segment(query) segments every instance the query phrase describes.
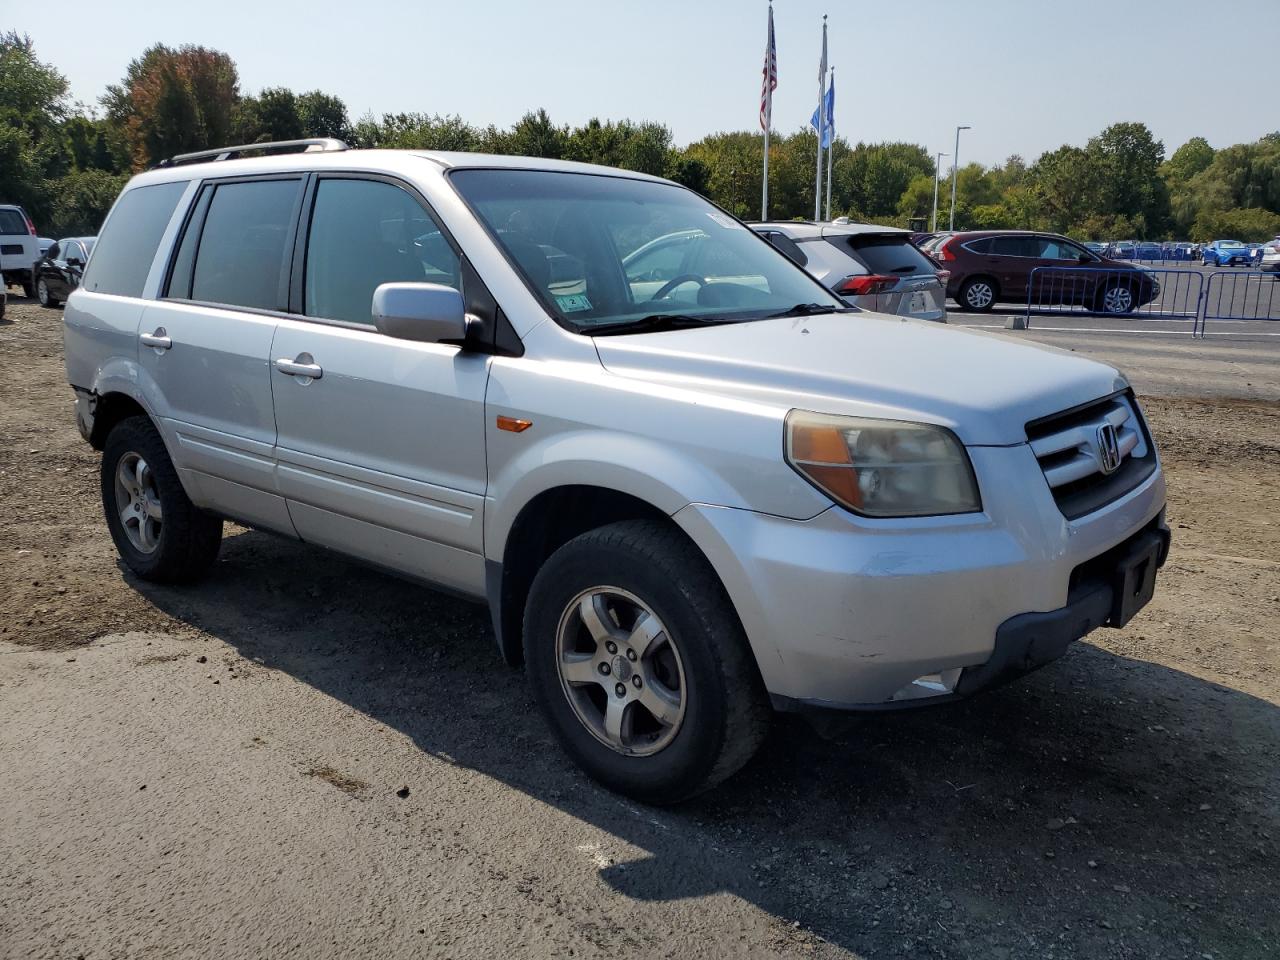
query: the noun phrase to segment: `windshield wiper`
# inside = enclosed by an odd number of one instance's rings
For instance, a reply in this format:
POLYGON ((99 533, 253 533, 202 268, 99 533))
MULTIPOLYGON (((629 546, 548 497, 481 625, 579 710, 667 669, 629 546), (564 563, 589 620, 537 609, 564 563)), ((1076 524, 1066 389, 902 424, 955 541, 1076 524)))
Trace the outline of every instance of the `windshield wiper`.
POLYGON ((782 311, 769 314, 762 319, 770 319, 803 316, 832 313, 842 313, 857 312, 853 307, 826 306, 815 303, 800 303, 782 311))
POLYGON ((584 325, 580 332, 589 336, 604 336, 622 334, 656 332, 733 323, 737 321, 716 317, 696 316, 680 314, 652 314, 633 320, 621 321, 597 325, 584 325))

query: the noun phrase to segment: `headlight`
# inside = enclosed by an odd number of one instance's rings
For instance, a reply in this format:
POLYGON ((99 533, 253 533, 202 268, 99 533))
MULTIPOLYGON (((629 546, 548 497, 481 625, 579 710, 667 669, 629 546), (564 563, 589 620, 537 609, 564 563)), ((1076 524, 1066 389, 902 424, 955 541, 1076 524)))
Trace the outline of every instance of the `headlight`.
POLYGON ((788 464, 826 494, 855 513, 875 517, 906 517, 954 514, 981 511, 981 502, 971 463, 961 443, 948 429, 919 423, 826 415, 793 409, 785 420, 785 451, 788 464))

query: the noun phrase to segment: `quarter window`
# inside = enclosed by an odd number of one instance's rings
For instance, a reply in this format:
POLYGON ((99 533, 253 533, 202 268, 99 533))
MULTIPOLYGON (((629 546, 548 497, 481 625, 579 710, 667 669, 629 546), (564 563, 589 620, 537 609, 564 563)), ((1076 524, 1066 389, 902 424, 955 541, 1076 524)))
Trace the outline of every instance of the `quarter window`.
POLYGON ((304 313, 309 316, 366 324, 371 322, 372 296, 378 285, 390 282, 429 282, 461 290, 461 259, 432 216, 404 189, 382 181, 326 178, 318 182, 307 243, 305 278, 304 313))
POLYGON ((84 279, 84 289, 101 293, 135 297, 140 297, 163 234, 183 193, 189 184, 185 180, 132 188, 122 195, 111 211, 98 242, 98 254, 84 279))
POLYGON ((281 297, 287 238, 301 180, 271 180, 228 183, 217 185, 204 221, 193 270, 191 300, 253 308, 279 310, 286 306, 281 297))

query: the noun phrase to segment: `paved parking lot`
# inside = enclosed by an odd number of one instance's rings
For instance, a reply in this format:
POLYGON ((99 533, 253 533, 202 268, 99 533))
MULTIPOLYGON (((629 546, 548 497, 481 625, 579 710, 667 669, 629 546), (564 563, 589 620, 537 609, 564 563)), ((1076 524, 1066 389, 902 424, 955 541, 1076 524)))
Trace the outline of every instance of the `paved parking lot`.
POLYGON ((553 746, 518 673, 497 660, 484 610, 259 532, 229 527, 221 561, 207 582, 182 590, 135 581, 118 563, 99 513, 96 455, 77 436, 62 368, 60 314, 17 301, 0 327, 0 505, 0 957, 621 957, 1270 958, 1280 955, 1276 879, 1280 874, 1280 410, 1275 338, 1195 341, 1183 337, 1037 329, 1017 335, 1124 362, 1141 391, 1168 470, 1175 547, 1153 603, 1123 631, 1103 631, 1027 680, 955 706, 896 716, 781 718, 757 760, 716 792, 673 810, 645 809, 595 787, 553 746))

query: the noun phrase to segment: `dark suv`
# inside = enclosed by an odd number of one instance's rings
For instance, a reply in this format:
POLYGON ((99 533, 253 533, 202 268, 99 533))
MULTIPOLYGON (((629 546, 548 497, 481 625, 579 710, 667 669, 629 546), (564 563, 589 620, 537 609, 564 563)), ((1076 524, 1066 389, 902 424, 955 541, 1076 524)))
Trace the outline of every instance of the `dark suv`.
POLYGON ((1158 297, 1159 284, 1152 273, 1135 265, 1098 256, 1076 242, 1056 234, 1015 231, 973 231, 954 234, 924 251, 950 274, 946 292, 964 310, 987 312, 998 302, 1042 305, 1072 303, 1103 313, 1126 314, 1158 297), (1032 284, 1032 270, 1042 268, 1032 284))

